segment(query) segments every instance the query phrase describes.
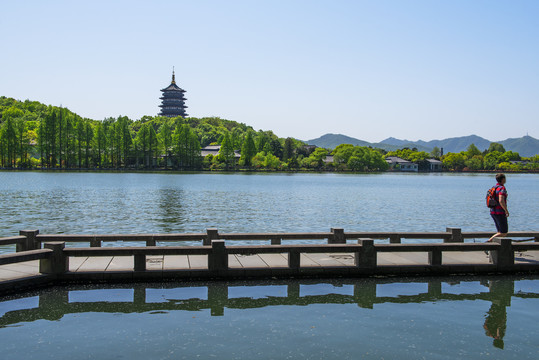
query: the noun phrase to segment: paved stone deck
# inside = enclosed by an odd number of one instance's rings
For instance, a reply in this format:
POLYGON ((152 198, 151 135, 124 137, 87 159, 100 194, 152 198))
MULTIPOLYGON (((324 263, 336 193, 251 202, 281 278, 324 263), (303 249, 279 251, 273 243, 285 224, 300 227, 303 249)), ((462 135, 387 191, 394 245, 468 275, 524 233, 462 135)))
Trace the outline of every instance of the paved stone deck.
MULTIPOLYGON (((134 261, 132 256, 117 257, 76 257, 70 258, 69 271, 73 273, 96 272, 133 271, 134 261)), ((147 270, 202 270, 207 269, 207 255, 178 255, 174 256, 147 256, 147 270)), ((234 269, 265 268, 272 269, 287 268, 288 264, 287 254, 260 254, 258 255, 229 255, 229 268, 234 269)), ((354 258, 352 254, 341 253, 301 254, 301 266, 312 268, 325 268, 354 265, 354 258)), ((39 260, 0 266, 0 284, 6 282, 39 276, 39 260)), ((378 266, 421 265, 428 265, 428 253, 410 253, 378 253, 378 266)), ((471 265, 489 265, 489 258, 483 252, 443 252, 443 264, 450 265, 464 264, 471 265)), ((515 254, 515 264, 534 264, 539 265, 539 251, 527 251, 515 254)))

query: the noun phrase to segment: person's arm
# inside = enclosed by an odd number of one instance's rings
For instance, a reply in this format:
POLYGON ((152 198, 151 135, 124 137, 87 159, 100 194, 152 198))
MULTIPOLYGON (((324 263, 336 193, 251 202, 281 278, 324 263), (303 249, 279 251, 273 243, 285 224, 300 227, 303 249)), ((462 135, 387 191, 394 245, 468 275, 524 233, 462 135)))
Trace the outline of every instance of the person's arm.
POLYGON ((499 203, 500 205, 503 209, 505 211, 506 217, 509 217, 509 212, 507 208, 506 197, 500 194, 499 197, 499 203))

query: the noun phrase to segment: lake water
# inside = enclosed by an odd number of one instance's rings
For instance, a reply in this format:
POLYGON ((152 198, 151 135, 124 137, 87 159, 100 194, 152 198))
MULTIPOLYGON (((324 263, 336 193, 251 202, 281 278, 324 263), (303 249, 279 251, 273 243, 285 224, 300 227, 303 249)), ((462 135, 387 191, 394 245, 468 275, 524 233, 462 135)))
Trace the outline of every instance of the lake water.
MULTIPOLYGON (((445 231, 446 227, 459 227, 466 231, 493 231, 494 225, 485 204, 485 191, 495 183, 493 174, 397 174, 391 173, 362 175, 348 174, 241 174, 117 173, 7 172, 0 173, 0 237, 18 235, 19 230, 39 229, 41 233, 108 234, 117 233, 164 233, 205 232, 205 228, 216 227, 222 232, 301 232, 328 231, 333 227, 342 227, 346 231, 445 231)), ((509 220, 510 230, 539 230, 539 175, 527 174, 509 175, 507 185, 511 216, 509 220)))
POLYGON ((241 359, 434 359, 535 359, 539 358, 538 323, 539 290, 537 277, 494 277, 460 277, 405 279, 371 279, 305 280, 242 282, 184 283, 56 287, 3 299, 0 303, 0 340, 2 344, 2 359, 241 359))
MULTIPOLYGON (((53 359, 70 358, 93 359, 361 359, 534 359, 539 358, 539 278, 535 276, 519 277, 495 277, 464 278, 296 280, 281 281, 107 285, 57 287, 0 298, 0 339, 3 359, 53 359)), ((222 232, 297 232, 328 231, 332 227, 341 227, 348 231, 444 231, 446 227, 459 227, 466 231, 492 231, 494 226, 484 203, 485 191, 495 183, 491 174, 234 174, 0 172, 0 237, 17 235, 20 229, 39 229, 41 233, 77 233, 82 234, 200 232, 215 226, 222 232)), ((507 184, 511 215, 509 222, 511 230, 539 231, 539 175, 509 174, 507 184)), ((14 251, 12 246, 3 246, 0 253, 14 251)))

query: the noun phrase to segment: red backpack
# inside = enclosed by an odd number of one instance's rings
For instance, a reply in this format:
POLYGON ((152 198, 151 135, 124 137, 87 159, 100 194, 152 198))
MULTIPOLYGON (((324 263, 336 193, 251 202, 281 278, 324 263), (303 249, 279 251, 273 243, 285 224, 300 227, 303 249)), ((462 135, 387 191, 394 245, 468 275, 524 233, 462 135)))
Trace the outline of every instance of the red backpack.
POLYGON ((487 207, 492 208, 496 207, 498 205, 498 201, 496 193, 496 189, 499 187, 496 185, 488 190, 487 192, 486 199, 486 203, 487 207))

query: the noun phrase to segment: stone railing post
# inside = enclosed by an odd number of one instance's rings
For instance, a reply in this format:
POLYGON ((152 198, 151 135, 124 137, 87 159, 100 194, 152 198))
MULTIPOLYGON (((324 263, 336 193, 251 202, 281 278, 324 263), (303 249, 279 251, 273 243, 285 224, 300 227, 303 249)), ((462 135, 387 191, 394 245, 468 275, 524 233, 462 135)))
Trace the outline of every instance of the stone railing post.
POLYGON ((450 239, 448 240, 444 239, 444 242, 448 242, 452 243, 463 242, 463 240, 462 233, 460 228, 446 228, 446 232, 451 233, 450 239))
POLYGON ((58 275, 63 274, 69 270, 69 264, 68 257, 64 254, 65 242, 48 242, 44 244, 44 248, 53 250, 53 252, 48 259, 40 259, 40 265, 39 269, 40 273, 58 275))
POLYGON ((396 243, 401 243, 401 239, 400 235, 396 234, 392 234, 391 236, 390 234, 389 241, 391 244, 396 243))
POLYGON ((152 234, 151 238, 147 239, 146 241, 146 245, 147 247, 152 246, 156 246, 156 241, 154 237, 153 236, 152 234))
POLYGON ((212 240, 217 240, 219 235, 218 234, 218 229, 214 228, 209 228, 205 231, 207 231, 207 235, 206 236, 203 240, 203 245, 208 246, 206 245, 211 245, 212 240))
POLYGON ((97 239, 96 237, 92 237, 94 238, 90 239, 90 247, 101 247, 102 243, 100 239, 97 239))
POLYGON ((344 229, 342 228, 331 228, 331 232, 332 234, 328 241, 329 244, 344 244, 346 243, 346 239, 344 233, 344 229))
POLYGON ((300 254, 299 249, 297 250, 292 250, 288 252, 288 267, 291 269, 298 270, 300 267, 300 254))
POLYGON ((439 249, 434 249, 428 252, 428 261, 429 265, 434 266, 438 266, 442 265, 442 251, 439 249))
POLYGON ((512 240, 505 238, 494 238, 493 242, 500 244, 499 250, 490 251, 490 258, 493 264, 497 265, 498 270, 507 270, 511 269, 514 265, 514 252, 512 248, 512 240))
POLYGON ((144 254, 134 254, 134 271, 146 271, 146 255, 144 254))
POLYGON ((358 244, 362 245, 361 249, 355 254, 355 266, 361 269, 375 269, 377 265, 377 255, 376 250, 374 246, 374 239, 358 239, 358 244))
POLYGON ((271 238, 271 245, 281 245, 281 238, 271 238))
POLYGON ((222 271, 228 269, 228 255, 226 251, 225 240, 212 240, 211 244, 212 248, 211 252, 208 256, 208 269, 211 271, 222 271))
POLYGON ((20 230, 19 234, 26 237, 24 243, 17 243, 16 248, 16 252, 32 250, 40 249, 41 245, 37 238, 38 233, 39 235, 39 230, 20 230))

